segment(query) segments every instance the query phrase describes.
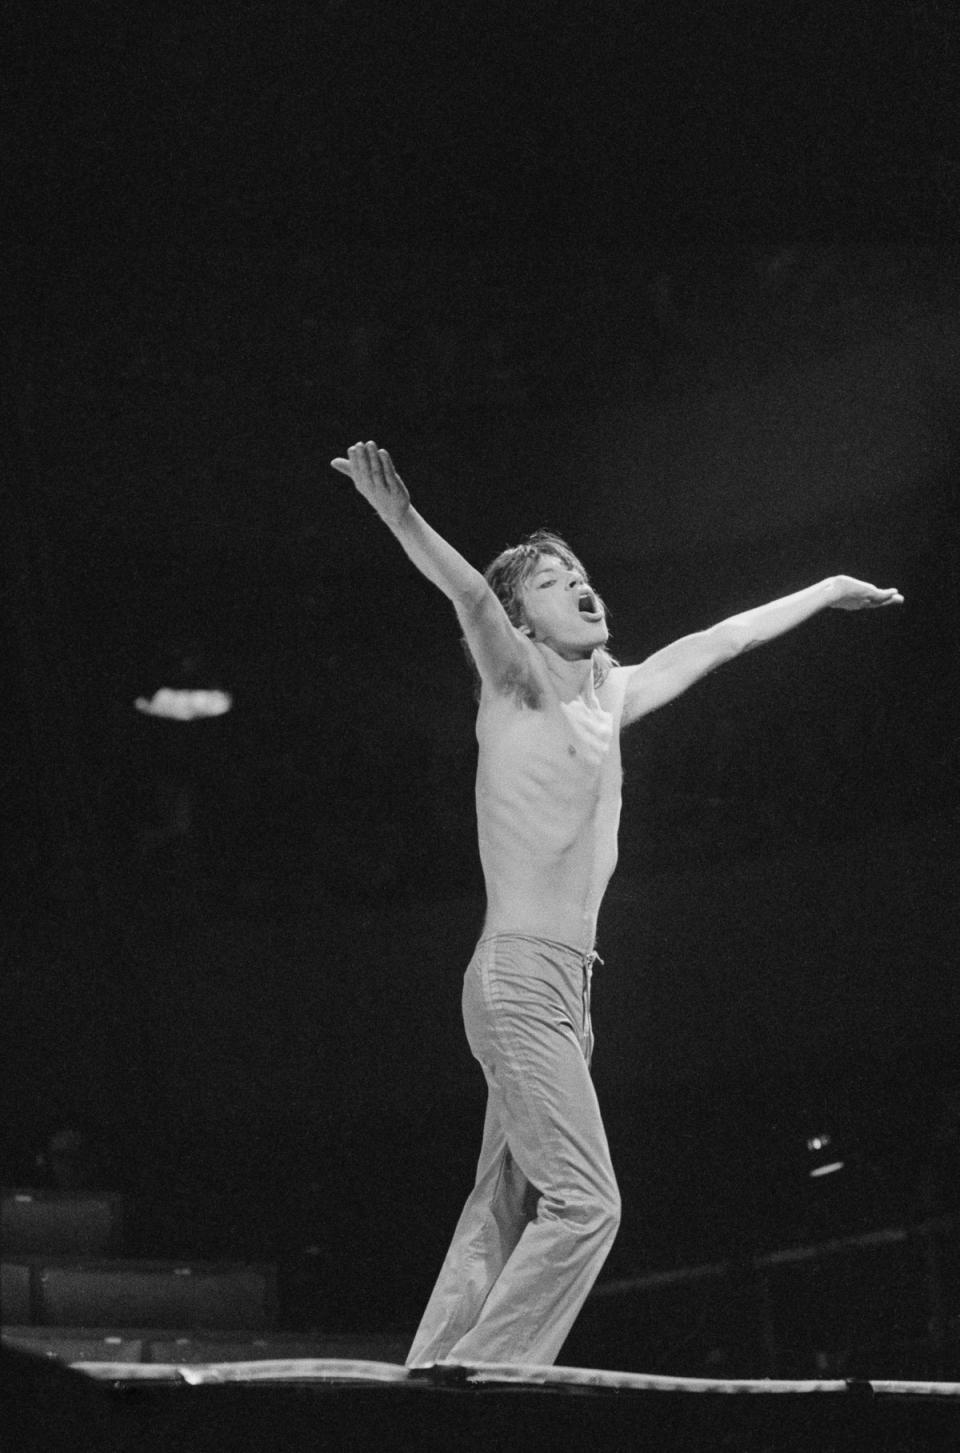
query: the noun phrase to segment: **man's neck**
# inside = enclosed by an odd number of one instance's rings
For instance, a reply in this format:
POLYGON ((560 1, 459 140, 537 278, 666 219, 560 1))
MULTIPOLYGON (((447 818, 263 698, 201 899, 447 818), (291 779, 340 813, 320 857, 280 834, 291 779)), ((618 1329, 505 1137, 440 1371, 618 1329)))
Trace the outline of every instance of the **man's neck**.
POLYGON ((562 701, 568 702, 579 696, 589 702, 595 699, 592 652, 588 657, 569 660, 562 657, 549 647, 539 646, 540 650, 558 695, 562 701))

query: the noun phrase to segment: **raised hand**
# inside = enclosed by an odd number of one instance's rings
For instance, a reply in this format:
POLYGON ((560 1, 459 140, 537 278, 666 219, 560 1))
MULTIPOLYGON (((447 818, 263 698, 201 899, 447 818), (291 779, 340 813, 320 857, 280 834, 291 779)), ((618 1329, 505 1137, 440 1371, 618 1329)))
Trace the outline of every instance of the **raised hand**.
POLYGON ((835 597, 831 602, 831 608, 850 610, 867 609, 903 603, 904 596, 894 588, 881 589, 848 576, 840 575, 833 578, 835 597))
POLYGON ((351 478, 357 490, 387 523, 398 523, 408 509, 410 502, 409 492, 396 470, 388 452, 378 448, 372 440, 365 443, 357 443, 348 450, 348 458, 337 457, 331 461, 332 467, 351 478))

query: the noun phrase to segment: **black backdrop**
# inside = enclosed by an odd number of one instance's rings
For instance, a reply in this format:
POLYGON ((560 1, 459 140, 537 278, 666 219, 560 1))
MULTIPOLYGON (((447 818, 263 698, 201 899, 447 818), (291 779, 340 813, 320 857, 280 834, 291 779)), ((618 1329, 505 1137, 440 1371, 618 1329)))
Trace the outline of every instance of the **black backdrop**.
POLYGON ((472 833, 472 701, 453 619, 326 461, 371 433, 392 449, 424 513, 478 563, 541 522, 568 533, 613 606, 616 650, 631 661, 686 630, 840 570, 902 588, 907 605, 864 618, 834 613, 722 672, 636 730, 627 747, 622 862, 601 921, 597 1075, 628 1207, 614 1271, 925 1214, 948 1196, 942 1164, 956 1085, 956 416, 959 333, 951 28, 945 9, 878 7, 868 32, 856 8, 683 5, 659 20, 613 4, 583 29, 544 3, 513 10, 464 5, 429 29, 391 5, 141 11, 25 9, 12 33, 16 100, 8 142, 16 227, 5 358, 11 462, 6 489, 5 1065, 14 1111, 4 1132, 6 1179, 30 1180, 50 1131, 78 1118, 102 1144, 102 1174, 138 1194, 142 1248, 284 1255, 303 1316, 409 1320, 428 1286, 471 1173, 483 1091, 459 1033, 458 983, 483 911, 472 833), (230 715, 190 726, 144 718, 131 703, 179 674, 234 693, 230 715), (805 1136, 828 1127, 852 1147, 845 1189, 813 1202, 801 1158, 805 1136))

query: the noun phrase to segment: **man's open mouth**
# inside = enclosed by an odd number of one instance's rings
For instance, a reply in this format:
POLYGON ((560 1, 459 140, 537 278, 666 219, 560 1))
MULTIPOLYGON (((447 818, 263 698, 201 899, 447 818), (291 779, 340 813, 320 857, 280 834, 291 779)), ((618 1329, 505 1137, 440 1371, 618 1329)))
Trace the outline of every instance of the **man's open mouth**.
POLYGON ((580 613, 588 617, 599 619, 602 613, 601 612, 596 597, 592 591, 586 590, 579 595, 578 602, 578 609, 580 613))

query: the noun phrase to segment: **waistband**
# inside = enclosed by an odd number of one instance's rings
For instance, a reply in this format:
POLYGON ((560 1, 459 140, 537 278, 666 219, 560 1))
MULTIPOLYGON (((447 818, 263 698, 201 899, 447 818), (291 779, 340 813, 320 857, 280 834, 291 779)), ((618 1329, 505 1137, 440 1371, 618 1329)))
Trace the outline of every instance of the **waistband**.
POLYGON ((477 948, 486 944, 502 942, 519 942, 539 946, 548 951, 558 952, 575 960, 590 973, 596 964, 603 965, 604 961, 595 949, 586 951, 558 941, 551 940, 538 936, 510 932, 487 935, 478 940, 477 948))

